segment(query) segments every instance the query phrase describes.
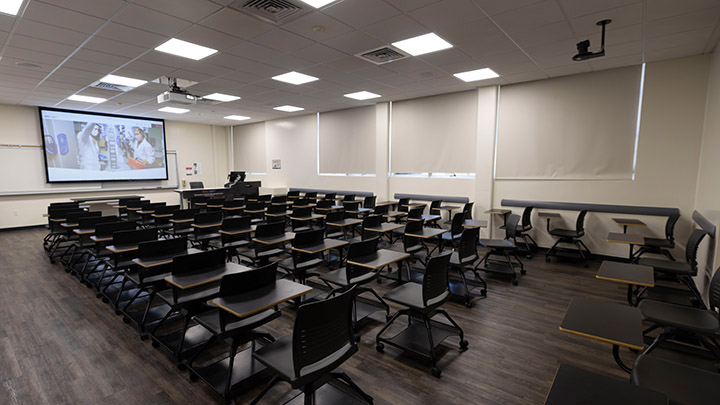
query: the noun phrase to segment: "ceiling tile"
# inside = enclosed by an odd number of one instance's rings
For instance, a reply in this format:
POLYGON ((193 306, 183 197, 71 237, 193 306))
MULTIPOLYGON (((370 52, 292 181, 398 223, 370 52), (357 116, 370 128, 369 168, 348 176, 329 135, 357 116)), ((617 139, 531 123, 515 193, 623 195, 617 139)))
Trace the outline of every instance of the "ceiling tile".
POLYGON ((90 34, 94 33, 105 21, 102 19, 48 4, 35 1, 30 1, 24 14, 22 19, 27 19, 42 23, 85 33, 90 34))
POLYGON ((154 48, 158 46, 169 39, 169 37, 155 34, 147 31, 116 23, 112 22, 103 27, 98 33, 97 36, 107 39, 146 48, 154 48))
POLYGON ((324 44, 342 52, 353 55, 380 47, 385 46, 386 44, 359 31, 353 31, 325 41, 324 44))
MULTIPOLYGON (((348 56, 336 60, 323 63, 323 65, 330 67, 339 71, 346 72, 351 72, 357 70, 366 68, 375 65, 371 63, 354 56, 348 56)), ((388 66, 391 64, 385 64, 382 66, 388 66)))
POLYGON ((22 35, 14 35, 10 41, 10 45, 18 48, 22 48, 58 56, 67 56, 76 49, 76 47, 70 46, 35 38, 29 37, 22 35))
POLYGON ((502 1, 494 0, 472 0, 489 15, 491 16, 512 10, 521 8, 531 4, 539 2, 543 0, 500 0, 502 1))
POLYGON ((352 27, 318 11, 314 11, 289 22, 281 26, 285 29, 294 33, 315 41, 323 41, 354 30, 352 27), (323 29, 317 32, 312 28, 320 25, 323 29))
POLYGON ((10 46, 5 51, 4 56, 15 58, 19 60, 42 64, 55 66, 63 61, 65 57, 43 53, 21 48, 17 48, 10 46))
POLYGON ((575 35, 568 22, 564 21, 558 22, 539 27, 533 28, 526 31, 519 31, 512 34, 512 39, 514 40, 523 48, 538 46, 552 42, 568 40, 575 41, 575 35))
POLYGON ((312 45, 289 53, 291 55, 296 56, 314 63, 320 63, 334 60, 342 58, 348 55, 334 49, 318 43, 312 45))
POLYGON ((76 0, 33 0, 38 1, 70 10, 80 11, 83 13, 104 19, 108 19, 124 5, 127 2, 123 0, 106 0, 98 1, 76 0))
POLYGON ((242 39, 229 35, 223 33, 203 26, 196 25, 176 36, 177 38, 200 45, 216 49, 221 51, 237 45, 241 43, 242 39))
POLYGON ((267 47, 283 52, 290 52, 298 49, 307 47, 313 44, 313 41, 307 39, 291 32, 281 29, 276 29, 262 34, 254 38, 253 42, 262 44, 267 47))
POLYGON ((444 28, 477 21, 481 24, 485 24, 486 16, 471 0, 444 0, 411 12, 410 16, 430 30, 435 31, 444 28))
POLYGON ((84 60, 92 62, 97 61, 118 67, 127 63, 132 59, 125 57, 119 56, 84 48, 77 51, 73 56, 74 59, 84 60))
POLYGON ((479 38, 475 41, 462 46, 462 50, 470 55, 481 59, 487 56, 518 50, 518 47, 509 38, 504 35, 499 36, 479 38))
POLYGON ((406 15, 400 15, 365 27, 362 31, 388 44, 428 33, 428 29, 406 15))
POLYGON ((419 8, 441 1, 442 0, 386 0, 386 2, 406 13, 419 8))
POLYGON ((649 21, 646 28, 646 37, 651 38, 659 36, 710 27, 716 26, 720 18, 720 7, 716 7, 710 9, 678 15, 673 17, 649 21))
POLYGON ((601 27, 595 23, 604 19, 610 19, 613 21, 606 27, 608 36, 612 30, 642 23, 642 4, 638 3, 627 6, 616 8, 609 10, 576 18, 570 20, 571 26, 576 34, 580 36, 593 35, 596 39, 590 41, 600 43, 601 31, 601 27))
MULTIPOLYGON (((84 61, 86 60, 80 60, 73 57, 64 63, 62 67, 66 67, 85 71, 95 73, 98 79, 108 74, 113 71, 118 67, 115 66, 107 65, 103 63, 84 61)), ((92 73, 87 76, 92 79, 92 73)))
POLYGON ((56 42, 74 46, 78 46, 88 38, 88 34, 38 22, 24 18, 22 18, 15 33, 32 37, 56 42))
POLYGON ((463 23, 460 23, 439 28, 434 32, 457 47, 462 47, 466 45, 472 46, 476 41, 486 38, 499 36, 504 34, 488 18, 482 17, 482 18, 463 23))
POLYGON ((183 30, 191 26, 190 22, 173 17, 166 14, 143 7, 135 4, 131 4, 120 13, 114 20, 119 23, 133 27, 145 30, 161 35, 170 37, 174 36, 183 30))
POLYGON ((626 66, 637 65, 642 64, 642 54, 638 54, 634 55, 629 55, 621 57, 615 58, 600 58, 592 60, 587 62, 593 70, 600 70, 609 69, 626 66))
POLYGON ((209 16, 223 7, 208 0, 133 0, 133 2, 162 13, 193 22, 197 22, 209 16))
POLYGON ((210 28, 244 39, 249 39, 275 28, 274 25, 266 23, 237 11, 227 8, 201 21, 200 25, 210 28))
POLYGON ((86 43, 84 47, 85 48, 96 51, 129 58, 135 58, 148 50, 145 48, 129 44, 119 42, 95 36, 86 43))
POLYGON ((345 1, 333 4, 322 10, 324 13, 333 17, 348 25, 359 28, 393 17, 401 13, 398 10, 381 0, 364 0, 360 1, 345 1))
POLYGON ((555 0, 543 0, 543 1, 501 13, 493 16, 493 20, 505 31, 509 33, 526 31, 533 28, 564 20, 565 18, 558 4, 555 0))
POLYGON ((647 19, 651 21, 683 14, 694 11, 717 7, 719 2, 716 0, 684 0, 680 1, 674 0, 653 0, 648 2, 647 7, 647 19))
POLYGON ((601 1, 593 0, 559 0, 568 17, 572 18, 606 11, 615 8, 624 6, 635 3, 641 3, 641 0, 605 0, 601 1))

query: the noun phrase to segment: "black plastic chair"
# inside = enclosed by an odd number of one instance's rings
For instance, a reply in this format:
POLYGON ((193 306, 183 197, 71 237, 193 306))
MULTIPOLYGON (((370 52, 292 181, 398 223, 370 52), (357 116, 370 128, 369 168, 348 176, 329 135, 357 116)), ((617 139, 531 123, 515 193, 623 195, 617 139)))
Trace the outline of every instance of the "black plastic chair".
POLYGON ((200 189, 204 188, 204 185, 202 181, 192 181, 190 182, 189 183, 190 189, 200 189))
MULTIPOLYGON (((281 255, 284 251, 284 244, 278 244, 268 245, 260 243, 253 243, 249 249, 238 249, 238 255, 248 259, 256 266, 261 266, 267 264, 271 258, 281 255)), ((285 232, 285 226, 284 222, 272 222, 274 223, 261 224, 257 225, 255 232, 255 238, 261 238, 279 236, 283 235, 285 232)))
POLYGON ((713 372, 653 356, 641 354, 636 359, 632 370, 631 381, 634 385, 666 395, 670 404, 712 404, 717 403, 720 396, 720 376, 717 372, 713 372))
POLYGON ((436 349, 443 340, 452 335, 458 335, 460 340, 460 349, 464 351, 468 348, 468 343, 464 338, 463 330, 445 311, 439 308, 450 298, 450 292, 448 284, 448 269, 451 253, 447 252, 429 259, 425 270, 422 284, 406 283, 388 292, 384 297, 388 300, 408 308, 397 311, 376 336, 376 350, 382 354, 385 343, 430 359, 432 365, 431 374, 438 379, 441 375, 441 370, 437 366, 436 349), (383 338, 382 334, 402 315, 407 315, 409 319, 419 319, 423 322, 410 322, 407 328, 392 338, 383 338), (452 324, 452 328, 444 324, 431 321, 436 314, 441 314, 452 324), (423 327, 427 338, 427 342, 420 342, 416 339, 421 339, 423 327))
POLYGON ((409 221, 403 231, 402 239, 403 245, 403 251, 411 255, 410 259, 419 261, 425 266, 427 258, 429 254, 429 249, 423 242, 421 238, 410 236, 411 235, 422 231, 425 222, 421 219, 419 220, 409 221))
POLYGON ((484 271, 501 273, 511 275, 513 286, 518 284, 515 268, 520 266, 521 274, 526 274, 523 263, 516 254, 516 246, 513 241, 520 217, 516 214, 510 214, 507 220, 505 229, 506 233, 505 239, 480 239, 480 244, 490 249, 477 264, 478 268, 481 264, 485 263, 484 271), (491 261, 490 257, 495 255, 503 257, 505 261, 491 261), (517 261, 512 261, 511 257, 517 261))
POLYGON ((376 196, 367 196, 366 198, 365 196, 363 203, 363 207, 366 208, 372 209, 375 208, 376 204, 376 196))
POLYGON ((442 200, 435 200, 431 202, 429 210, 429 214, 432 215, 441 215, 441 210, 438 208, 440 208, 442 204, 442 200))
MULTIPOLYGON (((324 195, 324 200, 329 200, 334 202, 336 199, 336 193, 327 193, 325 194, 324 195)), ((314 194, 317 195, 317 193, 314 194)), ((307 197, 307 194, 306 195, 307 197)))
POLYGON ((462 211, 465 215, 464 214, 464 219, 469 220, 471 220, 473 212, 474 202, 467 202, 469 203, 465 203, 465 204, 462 211))
MULTIPOLYGON (((463 296, 465 306, 469 308, 472 307, 472 297, 471 293, 472 289, 468 284, 465 274, 466 270, 471 270, 481 285, 480 296, 487 296, 487 285, 484 279, 478 274, 475 263, 479 258, 477 251, 477 246, 479 239, 479 228, 471 228, 464 230, 461 236, 458 248, 451 256, 450 262, 450 266, 456 270, 462 283, 462 288, 457 295, 463 296)), ((451 282, 451 292, 453 286, 451 282)))
POLYGON ((465 228, 464 227, 464 213, 458 212, 453 215, 452 224, 451 222, 450 232, 443 233, 441 237, 444 243, 449 243, 452 247, 456 247, 457 242, 459 241, 465 228))
POLYGON ((369 403, 373 404, 373 399, 354 384, 347 374, 335 370, 359 350, 354 340, 351 318, 353 297, 355 293, 352 288, 345 292, 323 301, 302 304, 298 309, 292 335, 284 337, 256 351, 253 355, 254 359, 266 366, 275 376, 250 404, 256 404, 280 380, 288 382, 293 389, 302 389, 306 404, 314 404, 314 393, 327 378, 338 380, 357 393, 369 403))
MULTIPOLYGON (((286 259, 279 262, 278 266, 286 271, 292 277, 294 281, 304 284, 307 278, 313 276, 318 276, 319 274, 307 272, 323 264, 323 253, 310 254, 293 249, 291 258, 286 259)), ((324 240, 325 229, 320 229, 305 231, 296 233, 292 243, 292 247, 298 249, 318 245, 324 240)))
POLYGON ((408 198, 400 198, 398 201, 398 211, 401 212, 408 212, 408 206, 410 199, 408 198))
POLYGON ((193 229, 191 225, 195 216, 200 213, 199 208, 193 208, 191 209, 187 209, 175 211, 170 221, 172 227, 169 231, 170 236, 175 237, 187 236, 193 232, 193 229))
POLYGON ((332 223, 337 223, 344 220, 346 218, 346 214, 344 210, 339 210, 337 211, 328 212, 325 219, 326 238, 338 238, 345 239, 347 238, 346 229, 345 227, 334 227, 327 224, 332 223))
POLYGON ((550 257, 557 256, 558 244, 563 243, 575 245, 579 253, 585 267, 588 267, 587 260, 592 254, 585 244, 580 238, 585 235, 584 226, 584 219, 587 213, 587 210, 581 210, 577 218, 575 229, 569 229, 557 228, 549 231, 550 235, 557 237, 558 239, 555 243, 546 253, 545 258, 546 262, 550 262, 550 257))
POLYGON ((193 245, 206 250, 212 240, 221 238, 221 234, 218 232, 222 223, 222 212, 218 211, 201 213, 194 216, 192 224, 193 232, 188 235, 188 241, 193 245))
POLYGON ((640 246, 638 250, 634 254, 632 259, 636 259, 644 254, 651 253, 664 255, 669 259, 673 261, 677 260, 672 255, 671 250, 675 247, 674 234, 674 229, 676 224, 680 217, 680 212, 672 214, 668 217, 665 228, 665 239, 655 238, 644 238, 644 245, 640 246))
POLYGON ((517 238, 522 238, 526 252, 526 257, 531 260, 532 256, 532 251, 539 246, 528 232, 532 229, 532 212, 534 208, 533 206, 529 206, 524 209, 521 220, 521 224, 517 226, 514 242, 518 244, 517 238))

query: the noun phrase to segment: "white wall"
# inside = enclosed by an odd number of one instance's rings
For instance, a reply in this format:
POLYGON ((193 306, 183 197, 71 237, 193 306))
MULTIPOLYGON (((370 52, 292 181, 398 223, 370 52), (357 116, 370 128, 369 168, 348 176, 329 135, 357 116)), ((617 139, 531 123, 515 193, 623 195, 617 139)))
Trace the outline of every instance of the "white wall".
MULTIPOLYGON (((166 121, 166 134, 167 148, 177 152, 180 175, 179 180, 203 180, 208 187, 222 186, 229 171, 230 165, 229 128, 172 121, 166 121), (194 162, 201 162, 203 171, 202 176, 185 176, 184 168, 194 162)), ((45 224, 48 220, 42 217, 51 202, 66 201, 70 198, 84 196, 103 196, 123 194, 140 194, 153 201, 165 201, 169 204, 179 204, 178 194, 169 189, 153 190, 132 190, 114 191, 109 189, 101 191, 95 190, 85 192, 29 195, 0 196, 0 229, 45 224)), ((36 107, 0 105, 0 144, 42 145, 38 111, 36 107)), ((31 183, 45 180, 34 178, 40 175, 44 176, 44 170, 33 170, 37 168, 24 167, 23 162, 6 170, 0 178, 0 191, 8 191, 11 175, 16 181, 18 176, 31 183)), ((36 165, 37 161, 33 160, 26 163, 36 165)), ((82 183, 75 188, 84 188, 82 183)))

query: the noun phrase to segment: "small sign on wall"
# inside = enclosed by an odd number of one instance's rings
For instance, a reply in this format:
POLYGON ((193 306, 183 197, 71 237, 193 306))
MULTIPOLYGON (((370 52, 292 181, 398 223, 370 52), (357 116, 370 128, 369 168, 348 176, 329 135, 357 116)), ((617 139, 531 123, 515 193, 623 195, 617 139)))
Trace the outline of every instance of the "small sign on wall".
POLYGON ((281 168, 281 160, 279 159, 273 159, 272 162, 272 169, 276 170, 280 170, 281 168))
POLYGON ((186 167, 186 176, 192 176, 193 174, 193 168, 191 167, 186 167))

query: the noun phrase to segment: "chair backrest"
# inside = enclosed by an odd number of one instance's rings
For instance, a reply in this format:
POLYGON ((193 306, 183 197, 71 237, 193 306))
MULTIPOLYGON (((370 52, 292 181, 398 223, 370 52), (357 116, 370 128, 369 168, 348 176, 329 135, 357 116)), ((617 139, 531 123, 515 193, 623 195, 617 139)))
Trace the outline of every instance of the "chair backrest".
POLYGON ((94 229, 97 224, 104 223, 108 223, 117 222, 118 220, 117 216, 113 215, 109 216, 99 216, 83 217, 79 218, 78 223, 79 225, 78 229, 94 229))
POLYGON ((69 223, 78 223, 80 219, 81 218, 98 217, 102 216, 102 212, 98 211, 88 212, 81 211, 79 212, 75 212, 67 214, 66 218, 66 222, 69 223))
POLYGON ((142 208, 143 204, 150 203, 150 201, 148 200, 141 200, 139 199, 135 200, 131 200, 126 203, 127 208, 142 208))
POLYGON ((287 196, 275 196, 271 198, 271 203, 281 204, 287 202, 287 196))
POLYGON ((581 210, 579 214, 576 221, 576 229, 577 233, 581 236, 584 235, 584 220, 587 213, 587 210, 581 210))
POLYGON ((381 206, 375 206, 373 210, 373 214, 378 215, 383 215, 388 214, 390 206, 388 205, 383 205, 381 206))
POLYGON ((430 257, 427 263, 423 278, 422 289, 422 301, 427 306, 438 306, 449 298, 448 269, 452 252, 448 251, 435 256, 430 257))
POLYGON ((236 208, 243 207, 244 205, 244 201, 242 200, 237 200, 233 199, 231 200, 225 200, 223 203, 223 207, 226 208, 236 208))
POLYGON ((468 261, 474 261, 477 257, 477 246, 479 235, 480 228, 469 228, 463 230, 460 240, 458 248, 458 258, 460 263, 463 264, 468 261))
POLYGON ((268 214, 281 214, 286 213, 287 209, 285 205, 271 205, 267 207, 266 212, 268 214))
POLYGON ((272 195, 270 194, 265 194, 263 195, 258 195, 258 202, 270 202, 272 198, 272 195))
POLYGON ((398 201, 398 211, 405 212, 407 212, 409 207, 405 206, 409 204, 409 198, 400 198, 398 201))
POLYGON ((290 197, 296 197, 300 195, 300 191, 288 191, 287 196, 290 197))
POLYGON ((269 237, 283 235, 285 231, 285 225, 284 221, 282 222, 275 222, 264 224, 258 224, 255 233, 256 237, 269 237))
POLYGON ((259 211, 264 209, 265 208, 264 204, 263 204, 259 202, 248 202, 245 206, 245 210, 248 211, 259 211))
POLYGON ((464 214, 464 219, 469 220, 467 219, 472 219, 472 214, 473 210, 474 202, 467 202, 469 203, 465 203, 462 211, 465 215, 464 214))
POLYGON ((433 202, 432 200, 430 207, 430 211, 429 209, 430 214, 435 214, 438 210, 438 209, 442 204, 442 200, 434 200, 433 202))
POLYGON ((199 213, 199 209, 195 208, 191 208, 193 209, 187 209, 175 211, 173 214, 173 219, 176 220, 181 220, 192 219, 199 213))
POLYGON ((184 236, 179 238, 175 238, 141 242, 138 246, 138 258, 142 260, 150 260, 157 257, 162 257, 170 255, 182 253, 187 251, 187 240, 184 236))
POLYGON ((311 202, 311 200, 307 198, 300 198, 295 201, 294 206, 306 206, 310 204, 311 202))
POLYGON ((324 194, 324 200, 329 200, 334 201, 336 198, 336 193, 328 193, 324 194))
POLYGON ((425 220, 422 219, 414 221, 409 221, 406 225, 405 227, 404 234, 408 234, 420 232, 422 231, 424 225, 424 221, 425 220))
POLYGON ((132 222, 123 221, 116 222, 98 223, 95 227, 95 236, 98 238, 105 238, 112 237, 115 232, 124 231, 130 231, 136 229, 136 224, 132 222))
POLYGON ((708 295, 709 297, 709 308, 717 312, 720 308, 720 269, 717 269, 714 274, 710 282, 708 295))
POLYGON ((358 211, 358 210, 360 206, 360 202, 356 201, 343 201, 343 205, 346 210, 349 211, 358 211))
POLYGON ((349 201, 355 201, 356 195, 354 194, 345 194, 342 201, 344 202, 349 201))
POLYGON ((317 192, 308 192, 304 194, 305 199, 313 199, 317 198, 317 192))
POLYGON ((410 221, 406 224, 403 235, 403 247, 406 252, 410 249, 421 244, 420 238, 411 236, 411 235, 416 233, 421 232, 424 224, 424 219, 414 221, 410 221))
POLYGON ((226 231, 250 228, 252 218, 250 217, 243 216, 241 217, 224 218, 222 222, 221 229, 226 231))
POLYGON ((221 206, 224 204, 225 199, 222 197, 215 197, 208 200, 208 205, 221 206))
POLYGON ((413 208, 408 211, 408 219, 420 219, 422 218, 423 208, 421 207, 415 207, 417 208, 413 208))
POLYGON ((505 224, 506 239, 516 238, 517 234, 517 227, 520 220, 520 216, 516 214, 510 214, 505 224))
POLYGON ((463 225, 465 220, 463 212, 459 212, 454 214, 452 219, 450 231, 452 235, 457 235, 462 233, 464 229, 463 225))
POLYGON ((329 373, 337 368, 358 350, 357 345, 354 340, 352 322, 352 306, 354 289, 350 289, 325 300, 303 304, 298 308, 293 330, 292 340, 293 368, 296 377, 303 375, 316 375, 321 376, 329 373))
POLYGON ((368 196, 364 198, 363 207, 365 208, 374 208, 376 203, 376 196, 368 196))
POLYGON ((172 270, 172 274, 175 275, 191 273, 200 273, 205 270, 209 270, 220 267, 225 265, 226 261, 226 254, 225 249, 216 249, 207 251, 185 255, 175 256, 173 259, 172 270))
POLYGON ((123 206, 127 206, 130 201, 141 200, 141 197, 131 197, 129 198, 122 198, 118 200, 118 205, 123 206))
POLYGON ((72 209, 80 209, 79 207, 79 203, 77 202, 59 202, 57 203, 52 203, 48 206, 47 211, 49 215, 57 211, 72 209))
POLYGON ((326 223, 330 223, 334 222, 341 221, 345 218, 346 214, 344 210, 337 210, 339 211, 334 211, 330 212, 326 215, 325 220, 326 223))
POLYGON ((328 209, 332 207, 334 203, 334 201, 330 200, 319 200, 317 203, 316 208, 323 209, 328 209))
POLYGON ((191 197, 190 202, 191 200, 191 205, 194 205, 200 203, 206 203, 208 202, 210 198, 208 196, 202 195, 198 195, 191 197))
POLYGON ((312 208, 310 207, 303 207, 301 208, 294 208, 292 212, 292 217, 297 217, 301 218, 304 217, 308 217, 312 215, 312 208))
POLYGON ((323 241, 325 232, 324 227, 319 229, 299 232, 295 234, 295 236, 292 242, 292 246, 298 248, 317 245, 323 241))
POLYGON ((214 212, 200 213, 195 215, 193 221, 194 223, 199 225, 212 224, 218 224, 222 222, 222 213, 218 211, 214 212))
POLYGON ((189 182, 190 189, 199 189, 204 188, 203 182, 199 181, 193 181, 189 182))
POLYGON ((240 294, 251 292, 266 286, 274 284, 276 280, 277 266, 277 262, 273 262, 259 268, 223 276, 221 280, 219 294, 219 298, 229 297, 240 294))
POLYGON ((155 214, 160 215, 164 215, 173 213, 180 210, 180 206, 178 205, 162 205, 164 206, 159 206, 155 208, 155 214))
POLYGON ((350 260, 370 255, 377 251, 378 241, 379 243, 379 237, 376 237, 368 239, 362 241, 350 243, 348 247, 347 259, 350 260))
POLYGON ((362 226, 364 228, 371 228, 378 227, 380 226, 382 221, 382 217, 378 215, 369 215, 363 219, 362 226))
POLYGON ((680 217, 680 213, 678 212, 669 216, 665 227, 666 239, 667 239, 674 242, 674 229, 676 224, 680 217))
POLYGON ((686 255, 685 253, 687 263, 689 263, 694 270, 697 266, 697 254, 700 243, 707 234, 708 233, 701 229, 695 229, 691 234, 687 242, 686 247, 686 255))
POLYGON ((127 245, 138 244, 141 242, 157 240, 158 238, 158 233, 157 229, 153 228, 148 228, 148 229, 117 231, 112 234, 113 240, 113 245, 127 245))
POLYGON ((526 206, 523 212, 521 224, 522 228, 526 231, 532 229, 532 212, 534 208, 533 206, 526 206))

